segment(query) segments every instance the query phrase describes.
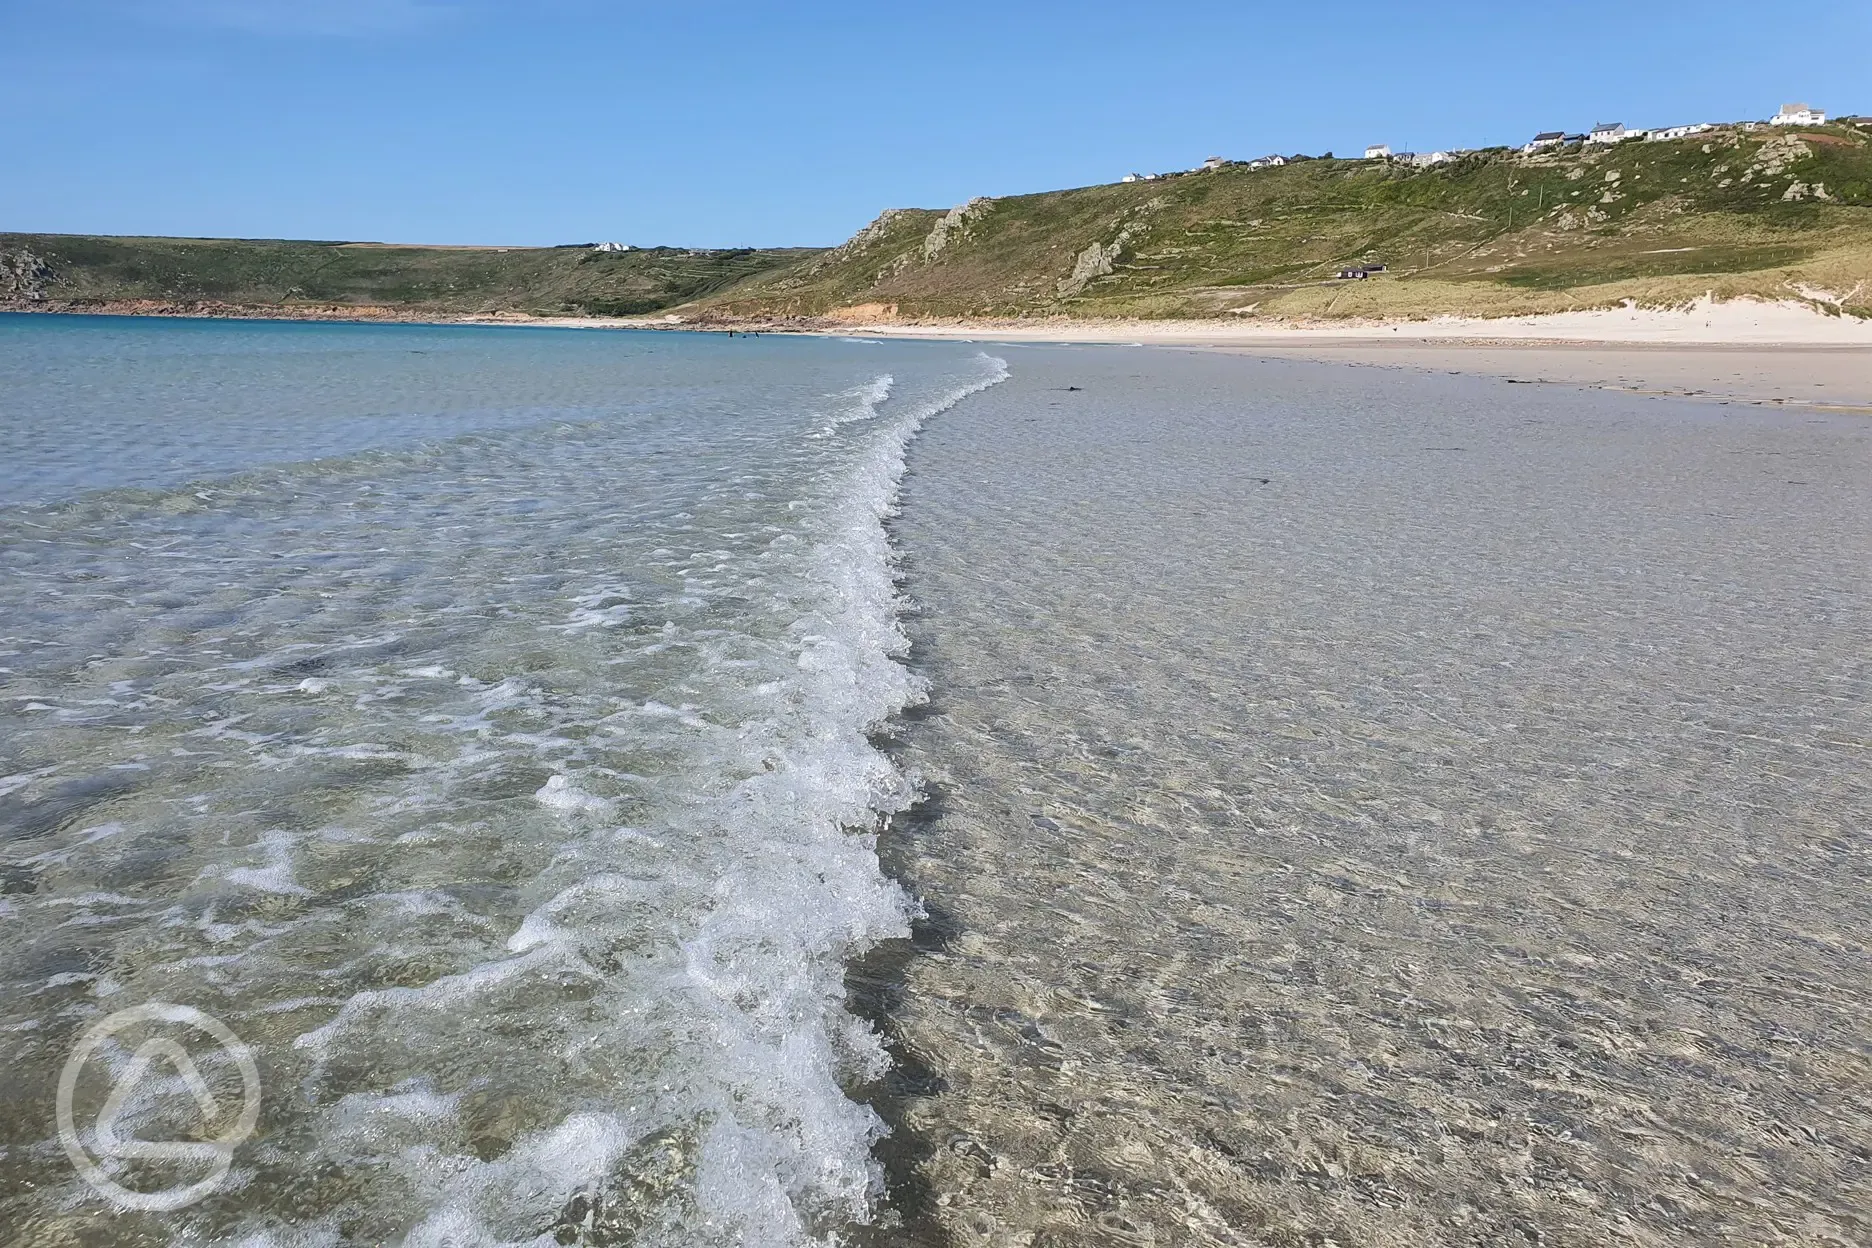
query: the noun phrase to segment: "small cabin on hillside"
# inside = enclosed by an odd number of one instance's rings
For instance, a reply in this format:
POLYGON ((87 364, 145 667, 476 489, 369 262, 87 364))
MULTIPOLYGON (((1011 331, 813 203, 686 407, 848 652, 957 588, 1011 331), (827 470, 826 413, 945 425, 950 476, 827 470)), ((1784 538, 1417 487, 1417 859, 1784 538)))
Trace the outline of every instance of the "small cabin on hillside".
POLYGON ((1789 103, 1782 105, 1776 116, 1770 119, 1770 124, 1808 126, 1825 124, 1826 114, 1821 110, 1816 110, 1803 103, 1789 103))
POLYGON ((1392 156, 1392 152, 1388 145, 1384 144, 1370 145, 1365 149, 1364 158, 1368 160, 1387 159, 1392 156))
POLYGON ((1248 162, 1248 168, 1252 170, 1284 166, 1288 161, 1286 157, 1278 154, 1271 154, 1248 162))
POLYGON ((1229 163, 1225 158, 1218 156, 1210 156, 1203 163, 1197 171, 1217 171, 1229 163))
POLYGON ((1600 123, 1595 126, 1585 140, 1593 144, 1615 144, 1624 140, 1630 133, 1622 123, 1600 123))
POLYGON ((1565 133, 1561 131, 1541 132, 1522 148, 1523 153, 1530 154, 1547 148, 1561 145, 1566 139, 1565 133))

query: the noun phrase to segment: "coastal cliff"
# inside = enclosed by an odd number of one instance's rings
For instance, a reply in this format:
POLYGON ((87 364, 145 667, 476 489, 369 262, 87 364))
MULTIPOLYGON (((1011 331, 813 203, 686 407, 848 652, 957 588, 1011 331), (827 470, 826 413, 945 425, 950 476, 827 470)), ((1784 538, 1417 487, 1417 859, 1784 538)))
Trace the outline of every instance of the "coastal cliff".
POLYGON ((894 319, 1110 318, 1391 319, 1446 315, 1502 316, 1618 305, 1679 306, 1702 297, 1807 301, 1824 312, 1872 316, 1872 136, 1855 127, 1830 126, 1779 132, 1736 125, 1681 138, 1523 152, 1491 148, 1428 167, 1391 160, 1296 159, 1276 168, 1234 165, 1161 178, 970 202, 950 212, 894 210, 810 265, 776 271, 676 310, 689 316, 852 320, 857 309, 895 308, 894 319))
POLYGON ((820 325, 1004 319, 1187 319, 1296 322, 1514 316, 1619 306, 1682 307, 1698 300, 1743 298, 1803 302, 1826 314, 1872 317, 1872 134, 1851 125, 1781 130, 1733 125, 1677 139, 1523 151, 1489 148, 1427 167, 1398 160, 1293 159, 1275 168, 1235 164, 1148 180, 1000 198, 976 197, 950 209, 891 209, 839 247, 760 250, 416 247, 361 243, 0 235, 0 309, 401 319, 675 317, 687 325, 820 325))

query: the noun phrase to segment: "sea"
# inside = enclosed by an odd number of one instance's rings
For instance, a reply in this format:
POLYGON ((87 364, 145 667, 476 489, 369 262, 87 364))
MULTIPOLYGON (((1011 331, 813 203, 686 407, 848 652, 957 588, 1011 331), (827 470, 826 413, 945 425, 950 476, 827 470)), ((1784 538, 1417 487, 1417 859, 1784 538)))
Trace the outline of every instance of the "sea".
POLYGON ((506 328, 14 317, 0 319, 0 1243, 833 1248, 1574 1248, 1872 1244, 1872 419, 1837 404, 1750 405, 1197 350, 506 328))
POLYGON ((873 738, 925 691, 904 664, 894 554, 886 538, 908 442, 924 423, 1008 376, 1004 360, 973 346, 649 332, 13 316, 0 318, 0 1239, 8 1243, 813 1244, 873 1217, 880 1118, 848 1094, 886 1062, 876 1031, 846 1008, 847 960, 906 930, 915 906, 878 867, 876 832, 914 789, 873 738), (136 1140, 223 1138, 243 1099, 236 1061, 198 1026, 182 1037, 207 1104, 176 1062, 127 1073, 161 1023, 109 1021, 149 1002, 200 1011, 236 1037, 256 1066, 259 1116, 209 1190, 192 1190, 217 1157, 138 1155, 136 1140), (77 1146, 60 1138, 53 1091, 87 1035, 102 1027, 68 1089, 77 1146), (184 1208, 138 1208, 154 1192, 186 1196, 184 1208), (75 1150, 117 1191, 84 1179, 75 1150))

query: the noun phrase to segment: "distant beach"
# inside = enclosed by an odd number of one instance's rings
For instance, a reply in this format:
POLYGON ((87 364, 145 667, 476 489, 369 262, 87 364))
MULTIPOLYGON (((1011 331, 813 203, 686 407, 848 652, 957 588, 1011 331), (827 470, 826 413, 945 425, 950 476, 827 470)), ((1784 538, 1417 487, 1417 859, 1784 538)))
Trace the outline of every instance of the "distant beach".
POLYGON ((844 318, 695 318, 672 314, 627 317, 440 314, 396 307, 272 306, 124 301, 69 310, 97 315, 703 332, 1041 343, 1130 344, 1226 350, 1261 356, 1496 376, 1529 383, 1559 384, 1648 394, 1704 397, 1721 401, 1823 407, 1841 410, 1872 409, 1872 320, 1817 311, 1811 304, 1741 299, 1675 309, 1625 308, 1500 318, 1450 317, 1414 321, 1116 320, 1037 318, 939 321, 878 319, 870 313, 844 318))
POLYGON ((1363 323, 1167 322, 990 321, 955 324, 874 324, 823 331, 890 337, 957 338, 1015 342, 1122 343, 1227 350, 1252 355, 1496 376, 1521 381, 1760 403, 1872 410, 1872 321, 1817 312, 1807 305, 1742 300, 1677 309, 1605 309, 1538 316, 1363 323))

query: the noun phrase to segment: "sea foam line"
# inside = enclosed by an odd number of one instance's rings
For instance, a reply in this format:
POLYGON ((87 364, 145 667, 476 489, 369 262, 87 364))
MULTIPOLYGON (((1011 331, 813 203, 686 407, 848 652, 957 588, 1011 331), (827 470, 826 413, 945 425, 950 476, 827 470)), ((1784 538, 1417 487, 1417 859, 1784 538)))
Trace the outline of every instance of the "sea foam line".
MULTIPOLYGON (((896 513, 909 445, 928 420, 1009 377, 1006 360, 982 354, 976 377, 903 413, 882 411, 895 383, 887 375, 851 392, 855 414, 835 436, 857 440, 856 457, 819 482, 810 551, 798 575, 791 639, 797 662, 774 695, 772 715, 740 726, 733 748, 772 763, 696 809, 697 825, 715 828, 725 851, 708 850, 689 872, 700 904, 666 954, 608 970, 605 956, 631 912, 643 913, 645 882, 604 870, 610 838, 602 833, 571 847, 544 899, 505 943, 507 956, 422 986, 362 992, 298 1044, 315 1062, 314 1084, 349 1040, 396 1031, 415 1039, 461 1012, 493 1014, 536 978, 577 986, 619 1027, 682 1059, 616 1106, 593 1105, 521 1138, 499 1159, 440 1158, 426 1129, 398 1148, 394 1089, 345 1096, 328 1124, 333 1135, 399 1170, 425 1214, 405 1239, 411 1245, 518 1243, 544 1225, 531 1206, 609 1189, 627 1151, 672 1123, 693 1123, 690 1198, 720 1241, 798 1247, 823 1244, 834 1227, 871 1220, 883 1181, 871 1149, 888 1129, 875 1112, 843 1091, 889 1068, 880 1038, 845 1006, 846 965, 882 940, 907 937, 914 904, 877 861, 876 834, 884 819, 914 801, 913 785, 868 735, 925 694, 925 681, 909 669, 887 519, 896 513)), ((549 786, 540 800, 569 795, 570 785, 549 786)))

